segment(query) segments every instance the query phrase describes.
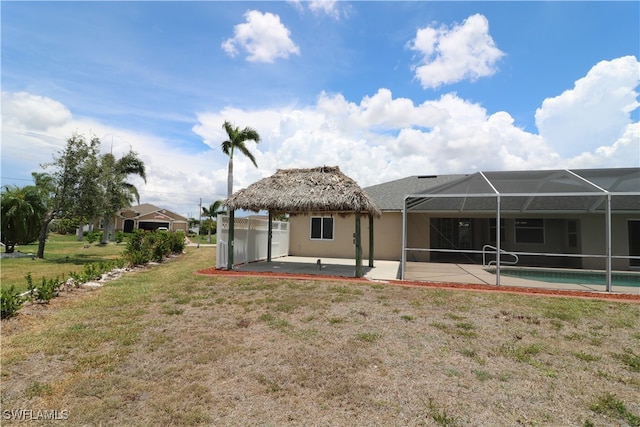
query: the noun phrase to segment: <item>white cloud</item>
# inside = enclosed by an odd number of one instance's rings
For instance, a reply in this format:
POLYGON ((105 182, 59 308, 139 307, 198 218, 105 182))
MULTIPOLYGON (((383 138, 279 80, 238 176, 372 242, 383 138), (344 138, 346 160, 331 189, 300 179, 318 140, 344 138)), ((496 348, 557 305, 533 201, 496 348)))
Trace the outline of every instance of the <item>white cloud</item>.
POLYGON ((309 9, 316 13, 322 13, 332 17, 339 20, 341 12, 339 6, 339 2, 335 0, 310 0, 309 3, 309 9))
POLYGON ((236 56, 240 47, 248 53, 247 60, 253 62, 273 63, 278 58, 287 58, 293 54, 300 55, 300 48, 291 40, 289 29, 281 23, 279 16, 269 13, 262 13, 256 10, 252 10, 245 13, 246 22, 235 26, 234 29, 234 36, 226 40, 222 43, 222 49, 231 56, 236 56))
POLYGON ((625 126, 631 123, 630 113, 639 107, 636 89, 640 81, 640 64, 634 56, 627 56, 608 61, 602 61, 597 64, 582 78, 576 81, 574 87, 555 97, 545 99, 535 115, 536 123, 540 134, 562 154, 566 156, 577 155, 585 151, 593 150, 601 146, 608 146, 615 143, 625 130, 625 126))
POLYGON ((475 80, 482 77, 493 75, 496 71, 496 63, 505 54, 498 49, 489 33, 489 26, 487 18, 479 14, 468 17, 461 25, 455 25, 450 28, 443 26, 437 28, 431 27, 422 28, 417 31, 415 39, 408 44, 409 48, 417 52, 420 58, 419 64, 414 67, 416 77, 424 88, 436 88, 444 84, 451 84, 467 79, 475 80))
POLYGON ((586 151, 568 160, 568 167, 579 168, 621 167, 640 166, 640 123, 636 122, 625 126, 623 133, 612 145, 604 145, 597 147, 594 151, 590 152, 586 151))
POLYGON ((59 102, 47 97, 39 96, 23 92, 12 93, 2 92, 2 120, 4 126, 10 126, 22 129, 29 129, 33 131, 42 131, 47 129, 52 126, 60 126, 71 119, 71 113, 64 105, 59 102))
POLYGON ((300 12, 304 12, 304 4, 308 5, 309 10, 318 15, 323 14, 338 20, 343 16, 347 16, 349 8, 347 4, 338 0, 287 0, 287 2, 300 12))
MULTIPOLYGON (((321 94, 315 105, 300 109, 288 107, 277 110, 245 112, 243 120, 235 123, 260 123, 254 126, 263 137, 263 141, 251 148, 258 161, 259 171, 252 171, 250 162, 241 160, 250 176, 235 176, 236 190, 246 186, 257 179, 272 174, 277 168, 306 167, 325 165, 339 165, 343 171, 365 186, 412 174, 439 173, 464 173, 476 170, 496 170, 527 167, 548 167, 557 156, 541 139, 514 126, 512 117, 503 111, 489 116, 485 109, 452 94, 418 105, 407 99, 393 99, 390 90, 381 89, 374 95, 363 99, 359 104, 347 101, 342 95, 321 94)), ((219 129, 225 117, 225 113, 198 116, 201 123, 193 129, 206 140, 218 145, 224 136, 219 129)), ((240 117, 239 111, 234 111, 235 117, 240 117)))
POLYGON ((162 137, 137 131, 109 126, 92 119, 74 117, 64 105, 52 99, 27 93, 3 93, 2 126, 2 176, 11 179, 24 179, 28 181, 15 181, 19 186, 27 185, 32 171, 44 171, 39 165, 53 161, 54 155, 65 147, 67 139, 74 133, 79 133, 88 138, 96 136, 102 140, 102 151, 111 150, 117 156, 123 155, 130 149, 136 151, 144 162, 147 170, 147 184, 138 178, 131 179, 139 191, 143 203, 153 203, 186 215, 191 211, 197 216, 198 197, 203 197, 205 204, 221 198, 226 194, 226 165, 218 148, 194 155, 183 151, 180 147, 169 145, 162 137))
MULTIPOLYGON (((383 88, 357 102, 350 101, 341 94, 320 93, 314 104, 301 106, 294 105, 248 110, 229 107, 196 115, 193 131, 209 147, 198 153, 188 153, 157 135, 107 126, 97 121, 60 115, 69 119, 49 122, 46 131, 40 131, 44 121, 25 119, 37 116, 42 107, 38 102, 26 102, 22 111, 12 107, 3 109, 2 144, 3 176, 13 176, 11 170, 38 170, 38 163, 50 161, 53 153, 64 146, 65 141, 73 132, 92 133, 101 138, 105 148, 109 148, 113 139, 114 154, 125 153, 130 147, 139 153, 147 168, 148 184, 135 181, 144 202, 156 204, 183 214, 196 214, 199 197, 206 204, 226 196, 227 158, 221 153, 220 144, 226 137, 221 124, 227 119, 239 127, 252 126, 262 135, 260 144, 249 142, 248 147, 255 156, 258 168, 240 154, 234 161, 234 186, 235 191, 274 173, 276 169, 336 165, 363 187, 411 175, 469 173, 479 170, 515 170, 564 168, 637 167, 640 162, 640 122, 631 122, 630 113, 638 106, 633 73, 637 76, 637 63, 634 59, 622 58, 596 65, 573 89, 550 101, 546 100, 540 108, 538 118, 548 126, 560 118, 578 116, 592 97, 617 113, 594 110, 589 118, 602 121, 598 125, 616 136, 605 140, 593 132, 583 132, 580 128, 592 125, 581 121, 566 124, 581 135, 581 148, 574 154, 562 155, 563 139, 557 139, 549 127, 539 134, 528 132, 515 125, 513 117, 506 111, 489 112, 482 106, 451 93, 417 103, 405 98, 394 98, 391 90, 383 88)), ((36 99, 58 111, 69 111, 56 100, 23 93, 18 99, 36 99)), ((6 106, 17 95, 8 93, 4 98, 6 106)))

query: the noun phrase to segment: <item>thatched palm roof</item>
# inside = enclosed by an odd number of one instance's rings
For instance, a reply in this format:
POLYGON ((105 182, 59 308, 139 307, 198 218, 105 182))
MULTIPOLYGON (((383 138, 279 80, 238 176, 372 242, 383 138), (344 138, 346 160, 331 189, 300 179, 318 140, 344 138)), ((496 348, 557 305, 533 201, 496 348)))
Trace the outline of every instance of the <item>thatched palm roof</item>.
POLYGON ((233 210, 243 209, 256 212, 263 210, 280 213, 327 212, 347 213, 352 212, 368 213, 379 218, 381 211, 372 199, 358 186, 356 182, 342 173, 338 167, 323 166, 309 169, 279 169, 274 175, 256 182, 245 189, 237 191, 224 201, 223 205, 233 210))

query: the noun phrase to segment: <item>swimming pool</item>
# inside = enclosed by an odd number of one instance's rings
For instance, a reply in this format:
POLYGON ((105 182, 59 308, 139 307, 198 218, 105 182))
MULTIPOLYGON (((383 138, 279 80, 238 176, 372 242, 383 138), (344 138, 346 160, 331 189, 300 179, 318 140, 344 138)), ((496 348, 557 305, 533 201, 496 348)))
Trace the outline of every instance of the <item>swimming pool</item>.
MULTIPOLYGON (((586 271, 555 269, 527 268, 500 268, 501 276, 506 276, 552 283, 562 283, 592 285, 606 285, 606 276, 605 272, 599 271, 586 271)), ((612 285, 616 286, 633 287, 640 288, 640 273, 626 272, 612 272, 612 285)), ((491 269, 491 273, 495 274, 495 269, 491 269)))

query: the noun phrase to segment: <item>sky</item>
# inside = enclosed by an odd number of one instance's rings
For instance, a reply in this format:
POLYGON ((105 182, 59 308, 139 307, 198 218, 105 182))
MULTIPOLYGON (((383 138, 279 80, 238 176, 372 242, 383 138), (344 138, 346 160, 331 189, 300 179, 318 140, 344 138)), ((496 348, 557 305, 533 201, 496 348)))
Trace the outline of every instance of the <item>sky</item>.
POLYGON ((132 149, 146 163, 147 183, 134 176, 129 180, 139 189, 141 203, 149 203, 197 219, 200 206, 226 198, 228 157, 219 148, 227 136, 221 126, 226 119, 241 129, 251 127, 261 135, 260 143, 247 142, 258 166, 240 154, 234 155, 234 192, 274 173, 277 169, 337 166, 363 188, 412 175, 464 174, 485 171, 578 168, 640 167, 640 2, 518 1, 387 1, 217 1, 11 2, 0 2, 2 118, 1 143, 1 184, 23 186, 33 184, 31 172, 46 172, 42 165, 51 161, 74 133, 100 138, 102 150, 120 157, 132 149))

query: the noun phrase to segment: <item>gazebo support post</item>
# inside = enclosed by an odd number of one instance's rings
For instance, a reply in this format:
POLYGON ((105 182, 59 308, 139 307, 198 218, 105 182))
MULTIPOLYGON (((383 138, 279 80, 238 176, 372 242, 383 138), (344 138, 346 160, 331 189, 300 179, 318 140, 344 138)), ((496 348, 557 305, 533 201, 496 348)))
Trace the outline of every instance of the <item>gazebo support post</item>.
POLYGON ((227 270, 233 270, 234 246, 234 224, 235 226, 234 210, 230 209, 229 212, 229 227, 227 249, 228 249, 227 266, 227 270))
POLYGON ((361 216, 360 212, 355 212, 355 232, 354 239, 356 255, 356 264, 355 277, 359 278, 363 276, 362 261, 361 233, 361 216))
POLYGON ((272 258, 272 224, 273 218, 272 213, 269 209, 268 216, 268 237, 267 258, 267 262, 271 262, 272 258))
POLYGON ((373 268, 374 266, 374 220, 373 216, 370 212, 368 216, 369 218, 369 267, 373 268))
POLYGON ((605 233, 606 245, 606 292, 612 292, 612 249, 611 226, 611 195, 608 191, 606 201, 606 209, 605 213, 606 217, 605 219, 606 229, 605 233))

